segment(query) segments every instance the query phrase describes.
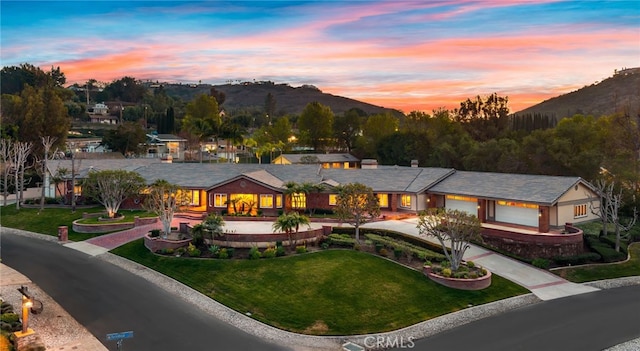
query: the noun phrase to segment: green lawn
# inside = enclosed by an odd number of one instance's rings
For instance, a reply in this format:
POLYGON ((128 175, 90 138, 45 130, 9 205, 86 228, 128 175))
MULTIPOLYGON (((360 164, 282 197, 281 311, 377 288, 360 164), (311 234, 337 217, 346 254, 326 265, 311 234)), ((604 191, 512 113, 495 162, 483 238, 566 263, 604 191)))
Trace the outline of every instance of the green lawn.
POLYGON ((574 267, 552 270, 553 273, 573 282, 579 283, 605 279, 608 279, 640 275, 640 243, 633 243, 628 248, 631 259, 628 261, 621 263, 600 264, 581 267, 574 267))
POLYGON ((63 225, 68 226, 69 240, 76 241, 81 241, 103 234, 93 234, 77 233, 72 230, 72 222, 77 219, 82 218, 82 212, 94 213, 104 211, 104 207, 97 207, 86 209, 77 209, 74 214, 70 209, 58 208, 45 208, 41 214, 38 208, 23 208, 16 210, 15 205, 0 207, 0 224, 6 227, 15 228, 43 234, 57 236, 58 232, 58 226, 63 225))
MULTIPOLYGON (((136 216, 141 218, 152 217, 157 217, 157 215, 153 213, 145 211, 139 210, 120 210, 118 213, 124 216, 118 220, 109 221, 108 223, 122 223, 133 222, 136 216)), ((93 218, 88 218, 80 220, 79 223, 86 224, 104 224, 106 223, 98 218, 100 217, 95 217, 93 218)))
POLYGON ((251 312, 253 318, 282 329, 308 334, 329 335, 372 333, 392 330, 404 327, 451 312, 466 308, 468 304, 477 305, 526 293, 526 289, 494 274, 492 287, 479 291, 460 291, 441 286, 429 280, 421 273, 366 253, 346 250, 331 250, 272 259, 248 260, 217 260, 164 257, 151 254, 139 240, 113 250, 114 253, 140 263, 174 278, 192 287, 241 313, 251 312))

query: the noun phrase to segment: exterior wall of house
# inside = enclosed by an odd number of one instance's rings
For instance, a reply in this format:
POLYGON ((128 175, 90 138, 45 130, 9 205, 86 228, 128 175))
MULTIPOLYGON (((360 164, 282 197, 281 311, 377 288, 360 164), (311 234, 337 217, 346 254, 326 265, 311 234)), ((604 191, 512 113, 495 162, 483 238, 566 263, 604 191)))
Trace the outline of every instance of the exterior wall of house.
POLYGON ((417 194, 416 199, 417 199, 416 204, 416 211, 418 211, 418 212, 426 210, 428 206, 427 199, 428 199, 428 195, 424 193, 420 193, 422 194, 417 194))
POLYGON ((227 199, 231 199, 231 194, 251 194, 257 196, 257 203, 254 209, 256 210, 260 209, 265 216, 274 216, 278 214, 278 212, 284 210, 284 202, 283 204, 283 208, 277 208, 275 198, 279 195, 284 195, 280 192, 274 190, 246 179, 238 179, 216 188, 208 190, 206 193, 206 203, 207 201, 206 211, 210 213, 215 212, 220 213, 222 209, 228 213, 233 210, 233 206, 230 204, 223 208, 218 207, 214 207, 213 196, 216 194, 227 194, 227 199), (272 208, 266 208, 260 207, 260 194, 267 195, 273 195, 274 200, 272 208))
POLYGON ((599 201, 594 201, 592 205, 591 202, 590 197, 597 199, 597 194, 583 184, 578 184, 561 196, 557 203, 556 210, 556 216, 555 221, 551 221, 551 226, 562 226, 566 223, 579 223, 594 220, 599 218, 591 211, 592 206, 598 206, 599 201))

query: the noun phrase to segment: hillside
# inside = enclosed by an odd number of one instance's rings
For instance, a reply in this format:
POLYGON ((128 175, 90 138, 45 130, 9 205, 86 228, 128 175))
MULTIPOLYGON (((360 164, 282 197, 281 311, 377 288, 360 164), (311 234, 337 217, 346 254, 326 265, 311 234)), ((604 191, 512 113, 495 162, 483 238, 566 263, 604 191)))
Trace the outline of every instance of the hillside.
POLYGON ((388 111, 394 114, 401 114, 401 112, 343 97, 325 93, 313 86, 292 87, 286 84, 275 84, 271 82, 249 82, 241 84, 210 85, 208 84, 186 85, 171 84, 163 86, 168 95, 179 97, 185 101, 189 101, 199 94, 209 94, 211 87, 226 95, 226 100, 221 107, 228 111, 246 108, 263 110, 268 92, 272 94, 276 101, 276 110, 278 115, 292 114, 299 115, 308 103, 315 101, 330 107, 335 114, 340 114, 352 108, 359 108, 369 114, 383 113, 388 111))
POLYGON ((640 67, 618 71, 611 77, 567 94, 546 100, 536 105, 513 114, 519 116, 527 114, 542 114, 559 119, 577 114, 592 115, 596 117, 613 114, 617 112, 628 112, 634 114, 640 113, 640 67))

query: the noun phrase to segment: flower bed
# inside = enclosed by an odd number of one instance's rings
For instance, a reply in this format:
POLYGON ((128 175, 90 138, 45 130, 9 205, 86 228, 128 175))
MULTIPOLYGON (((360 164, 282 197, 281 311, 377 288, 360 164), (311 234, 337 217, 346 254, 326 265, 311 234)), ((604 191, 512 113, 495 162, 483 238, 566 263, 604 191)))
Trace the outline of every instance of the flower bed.
POLYGON ((175 250, 179 248, 188 246, 191 241, 191 238, 184 239, 180 240, 164 239, 159 237, 151 237, 148 233, 144 237, 144 245, 152 252, 157 252, 168 249, 175 250))
MULTIPOLYGON (((481 290, 491 286, 491 272, 485 269, 486 274, 475 278, 460 278, 446 277, 440 274, 435 273, 432 266, 424 265, 423 272, 428 278, 437 283, 451 288, 463 290, 481 290)), ((480 270, 482 268, 474 267, 480 270)))

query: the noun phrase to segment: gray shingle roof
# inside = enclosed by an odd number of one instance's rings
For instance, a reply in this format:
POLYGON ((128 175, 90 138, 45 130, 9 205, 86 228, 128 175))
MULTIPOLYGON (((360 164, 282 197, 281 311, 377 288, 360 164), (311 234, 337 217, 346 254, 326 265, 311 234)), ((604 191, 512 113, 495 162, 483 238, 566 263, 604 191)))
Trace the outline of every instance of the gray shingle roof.
POLYGON ((353 155, 346 153, 333 153, 325 154, 319 153, 317 154, 282 154, 281 156, 285 158, 294 164, 301 163, 301 159, 304 157, 317 157, 320 163, 335 162, 356 162, 360 160, 353 155))
POLYGON ((456 172, 428 190, 433 193, 452 194, 470 196, 479 198, 511 200, 550 205, 554 204, 564 193, 579 182, 585 182, 579 177, 550 176, 538 175, 497 173, 483 172, 456 171, 456 172))

